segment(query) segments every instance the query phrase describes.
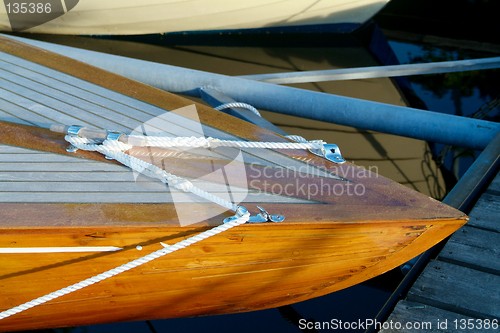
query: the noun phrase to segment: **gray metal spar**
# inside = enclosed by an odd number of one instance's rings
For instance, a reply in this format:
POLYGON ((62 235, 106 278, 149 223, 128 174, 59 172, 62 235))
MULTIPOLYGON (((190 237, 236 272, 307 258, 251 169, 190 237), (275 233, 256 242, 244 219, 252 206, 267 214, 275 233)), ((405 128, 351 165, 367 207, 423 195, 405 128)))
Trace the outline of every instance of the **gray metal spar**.
POLYGON ((200 97, 200 87, 215 87, 236 100, 250 104, 261 109, 370 130, 398 135, 456 146, 482 150, 500 130, 500 124, 492 122, 391 105, 328 94, 222 75, 111 55, 16 37, 9 37, 77 59, 90 64, 171 92, 200 97))
POLYGON ((263 74, 240 76, 242 78, 277 84, 286 84, 328 81, 360 79, 403 76, 444 73, 500 68, 500 57, 489 58, 440 62, 432 63, 406 64, 401 65, 379 66, 356 68, 340 69, 313 71, 290 72, 282 73, 263 74))

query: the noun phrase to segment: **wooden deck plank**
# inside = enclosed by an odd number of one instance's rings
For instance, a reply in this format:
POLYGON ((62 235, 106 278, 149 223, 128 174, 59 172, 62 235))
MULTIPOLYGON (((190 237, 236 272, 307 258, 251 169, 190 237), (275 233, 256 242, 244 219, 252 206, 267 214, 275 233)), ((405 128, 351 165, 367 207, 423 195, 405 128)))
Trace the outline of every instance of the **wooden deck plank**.
MULTIPOLYGON (((88 119, 78 119, 74 118, 71 122, 66 119, 58 122, 65 124, 74 124, 119 130, 129 129, 128 132, 153 117, 165 114, 166 110, 135 99, 85 81, 7 54, 0 53, 0 58, 7 58, 10 62, 6 67, 12 71, 0 71, 0 77, 11 80, 6 82, 18 84, 23 83, 28 87, 17 87, 14 92, 24 92, 23 96, 31 96, 24 94, 31 90, 38 98, 37 91, 45 92, 44 96, 58 96, 60 100, 70 104, 67 108, 53 100, 45 98, 44 101, 48 102, 54 109, 64 113, 75 104, 85 103, 85 110, 79 110, 78 114, 87 114, 85 118, 93 119, 94 123, 88 119), (11 72, 20 68, 18 62, 30 69, 23 72, 27 78, 11 72), (104 119, 98 118, 106 117, 117 124, 103 124, 104 119), (93 110, 101 116, 97 118, 91 116, 93 112, 88 113, 93 110), (134 109, 127 105, 135 105, 134 109), (59 79, 51 79, 55 76, 59 79)), ((168 123, 165 127, 174 135, 187 135, 186 128, 177 124, 168 123)), ((197 127, 201 128, 200 124, 196 123, 197 127)), ((191 130, 189 134, 194 135, 191 130)), ((191 129, 196 128, 191 125, 191 129)))
POLYGON ((7 100, 3 99, 0 96, 0 102, 3 106, 3 108, 0 112, 0 119, 4 119, 4 121, 9 122, 26 125, 33 125, 32 123, 19 119, 18 116, 15 116, 16 113, 11 111, 9 114, 8 110, 12 107, 18 107, 9 103, 7 100), (8 107, 4 105, 9 105, 9 107, 8 107))
POLYGON ((49 182, 83 182, 119 182, 128 181, 133 182, 134 180, 133 173, 129 171, 115 172, 101 172, 97 173, 93 172, 53 172, 12 172, 0 173, 0 181, 7 181, 14 182, 12 181, 49 182))
POLYGON ((162 187, 158 184, 150 182, 138 184, 134 182, 63 182, 0 182, 0 192, 45 192, 49 194, 53 192, 169 192, 168 188, 164 186, 162 187))
POLYGON ((407 300, 414 301, 433 306, 449 311, 477 318, 500 319, 500 276, 483 272, 453 264, 440 261, 434 259, 426 268, 417 280, 408 294, 407 300))
POLYGON ((500 242, 500 233, 492 232, 469 226, 464 226, 459 231, 455 232, 441 252, 439 256, 440 260, 456 264, 492 274, 500 275, 500 242))
POLYGON ((415 333, 427 332, 446 333, 468 333, 472 332, 485 333, 494 331, 490 325, 488 329, 484 327, 485 322, 472 317, 462 315, 420 303, 401 300, 397 305, 388 320, 387 328, 382 327, 379 333, 398 333, 402 332, 415 333), (473 323, 475 329, 467 328, 469 323, 473 323), (392 322, 392 328, 388 325, 392 322), (398 328, 400 324, 402 328, 398 328))
MULTIPOLYGON (((156 183, 144 181, 136 183, 133 172, 123 165, 91 161, 75 157, 50 153, 38 152, 22 148, 3 145, 0 151, 0 202, 43 202, 96 203, 100 202, 115 203, 123 202, 130 203, 153 203, 172 202, 169 189, 156 183)), ((248 193, 245 202, 281 202, 296 203, 309 201, 274 195, 232 186, 230 191, 235 195, 244 195, 248 193)), ((192 182, 199 188, 221 196, 227 195, 227 188, 226 184, 220 184, 193 179, 192 182)))
MULTIPOLYGON (((0 154, 28 154, 32 155, 33 154, 38 154, 40 155, 45 154, 47 153, 39 150, 31 149, 15 146, 3 144, 0 144, 0 154)), ((61 156, 58 154, 52 154, 56 156, 61 156)))
POLYGON ((116 100, 112 98, 103 88, 102 95, 93 87, 89 86, 93 91, 84 89, 86 86, 78 85, 70 84, 76 79, 74 78, 69 82, 55 79, 53 73, 43 74, 34 70, 35 68, 29 70, 16 64, 12 64, 4 61, 0 61, 0 69, 14 73, 18 76, 26 78, 40 84, 54 88, 62 93, 71 94, 84 102, 112 110, 120 110, 123 114, 142 121, 146 121, 157 114, 160 110, 153 112, 147 112, 148 109, 160 109, 150 105, 141 105, 141 109, 134 108, 128 105, 129 100, 122 95, 115 93, 116 100), (123 102, 119 100, 124 100, 123 102))
MULTIPOLYGON (((67 124, 79 124, 92 127, 107 128, 129 132, 151 118, 155 114, 159 115, 164 114, 165 110, 144 103, 140 106, 151 111, 148 113, 132 109, 134 116, 140 115, 138 119, 132 119, 125 112, 96 107, 101 99, 94 102, 93 98, 99 95, 87 93, 86 98, 93 101, 81 110, 79 105, 75 110, 75 106, 83 102, 73 94, 81 94, 81 89, 75 86, 84 80, 73 79, 75 85, 65 93, 44 84, 33 82, 24 78, 18 78, 9 72, 3 71, 0 74, 11 79, 11 83, 23 83, 31 89, 18 86, 15 90, 18 94, 7 91, 2 91, 8 99, 15 101, 14 108, 24 110, 24 114, 16 112, 25 121, 45 127, 55 122, 67 124), (51 118, 41 117, 28 109, 46 111, 49 105, 51 118), (70 118, 73 113, 88 114, 80 119, 70 118), (39 105, 40 95, 46 105, 39 105), (42 95, 37 91, 46 91, 42 95), (51 97, 58 96, 59 101, 51 97), (27 95, 33 97, 32 99, 27 99, 27 95), (105 116, 110 119, 100 119, 105 116)), ((207 135, 224 139, 237 139, 237 137, 173 113, 155 120, 154 125, 158 131, 177 136, 207 135), (162 129, 168 129, 167 133, 162 129)), ((257 157, 255 150, 247 150, 243 152, 245 160, 249 163, 258 163, 273 166, 281 164, 293 164, 292 167, 300 168, 303 163, 278 153, 260 149, 257 157), (277 160, 271 163, 271 159, 277 160)), ((86 82, 87 88, 97 90, 106 95, 108 90, 94 85, 90 85, 86 82)), ((56 71, 38 66, 31 65, 31 69, 51 73, 56 71)), ((123 105, 116 102, 109 106, 119 110, 123 105)), ((127 102, 133 98, 119 94, 121 99, 127 102)), ((212 155, 222 158, 225 156, 212 151, 212 155)), ((155 131, 155 127, 149 130, 155 131)))
MULTIPOLYGON (((30 192, 0 192, 0 203, 22 203, 26 202, 35 203, 172 203, 173 201, 168 192, 155 193, 143 192, 123 192, 119 191, 93 192, 30 192)), ((240 202, 245 203, 260 203, 265 202, 269 204, 274 203, 288 203, 292 204, 308 202, 304 200, 261 193, 250 193, 240 202)), ((188 197, 176 197, 175 204, 197 202, 212 204, 193 196, 188 197)), ((212 191, 211 193, 220 197, 226 197, 228 192, 220 192, 212 191)), ((233 192, 233 196, 239 193, 233 192)))
MULTIPOLYGON (((49 193, 54 192, 137 192, 170 192, 169 188, 163 184, 155 182, 143 181, 137 182, 0 182, 0 192, 45 192, 49 193)), ((193 181, 193 184, 199 188, 207 191, 224 192, 228 190, 225 184, 220 184, 200 182, 193 181)), ((254 192, 258 190, 250 190, 233 186, 231 191, 235 193, 254 192)))
POLYGON ((13 162, 0 162, 0 172, 48 172, 56 170, 59 172, 83 172, 120 171, 132 171, 123 165, 100 163, 88 163, 84 161, 77 163, 69 163, 67 162, 59 163, 51 161, 49 162, 39 162, 32 160, 21 162, 17 161, 13 162))
MULTIPOLYGON (((4 80, 6 80, 13 85, 17 85, 18 90, 27 92, 24 96, 29 97, 32 95, 38 97, 42 96, 44 98, 37 98, 37 100, 52 108, 59 109, 65 109, 70 114, 81 114, 85 113, 89 115, 96 115, 100 122, 112 119, 120 119, 120 123, 126 128, 130 129, 134 128, 143 121, 132 118, 122 113, 117 113, 111 109, 102 107, 94 103, 90 103, 81 99, 73 94, 69 94, 49 86, 41 84, 18 75, 0 70, 0 74, 4 80)), ((109 128, 117 127, 116 122, 113 122, 105 127, 109 128)), ((83 119, 89 123, 91 121, 83 119)))
MULTIPOLYGON (((106 109, 113 110, 117 115, 109 118, 118 121, 131 117, 139 121, 136 126, 130 127, 131 129, 152 118, 165 114, 166 110, 107 89, 82 80, 10 55, 0 52, 0 58, 7 58, 10 62, 6 67, 17 74, 18 69, 24 70, 23 74, 35 81, 39 83, 38 88, 44 90, 52 90, 52 87, 57 87, 57 94, 65 93, 65 98, 73 99, 78 96, 78 100, 86 100, 93 105, 91 109, 98 105, 104 105, 106 109), (19 62, 24 66, 22 68, 18 63, 19 62)), ((207 135, 230 139, 235 137, 206 125, 202 125, 198 122, 193 122, 188 126, 189 119, 173 114, 168 116, 175 124, 171 122, 164 124, 163 128, 168 128, 168 133, 178 136, 193 135, 193 131, 203 128, 203 132, 207 135), (186 134, 187 127, 191 130, 186 134)), ((10 75, 3 71, 0 76, 10 75)), ((159 124, 162 124, 162 120, 158 120, 159 124)), ((16 81, 20 81, 18 75, 16 81)), ((20 79, 27 83, 26 79, 20 79)))
MULTIPOLYGON (((43 108, 53 110, 54 116, 60 122, 66 124, 82 123, 88 126, 99 128, 114 128, 120 131, 128 131, 134 127, 127 127, 114 121, 109 121, 110 114, 105 114, 101 116, 93 113, 88 110, 83 110, 72 105, 77 103, 72 95, 67 94, 62 101, 51 96, 51 91, 47 89, 43 91, 36 90, 5 80, 3 77, 0 81, 0 88, 4 89, 12 94, 17 95, 16 104, 21 105, 27 105, 31 104, 36 106, 41 105, 43 108)), ((136 126, 140 125, 139 121, 136 126)))
POLYGON ((3 88, 8 88, 7 82, 0 79, 0 98, 8 102, 1 104, 2 110, 9 115, 5 121, 20 123, 29 123, 29 124, 45 128, 51 124, 56 123, 64 123, 69 122, 73 123, 74 119, 64 115, 60 115, 57 111, 46 107, 32 100, 30 100, 22 96, 16 94, 3 88), (23 122, 13 121, 17 118, 23 122))
MULTIPOLYGON (((7 98, 14 101, 15 108, 24 110, 24 114, 15 112, 25 121, 46 127, 55 122, 66 124, 73 124, 117 130, 129 132, 154 116, 160 116, 165 114, 165 110, 98 86, 85 81, 4 53, 0 53, 6 70, 0 71, 0 76, 10 79, 10 85, 3 85, 8 89, 14 90, 17 94, 7 91, 3 91, 7 98), (24 70, 23 74, 30 78, 19 77, 16 70, 20 68, 24 70), (36 113, 37 109, 50 117, 39 118, 36 113), (107 102, 105 108, 97 107, 103 99, 107 102), (86 100, 86 107, 81 109, 82 95, 86 100), (83 114, 79 119, 71 117, 74 113, 83 114), (130 103, 134 108, 122 106, 130 103), (130 110, 137 119, 131 118, 130 110), (52 89, 53 85, 57 86, 58 90, 52 89), (16 88, 12 88, 13 83, 17 84, 16 88), (18 86, 22 83, 28 87, 18 86), (40 94, 37 90, 45 92, 40 94)), ((233 135, 174 113, 168 113, 165 122, 162 117, 155 119, 151 129, 177 136, 205 135, 225 139, 239 139, 233 135)), ((284 164, 294 169, 304 168, 305 163, 285 155, 269 150, 260 150, 244 149, 242 152, 246 163, 256 163, 276 167, 284 164)), ((311 166, 310 169, 315 169, 317 174, 328 177, 327 173, 311 166)), ((211 154, 220 158, 226 157, 212 150, 211 154)))
MULTIPOLYGON (((103 182, 112 188, 114 183, 125 183, 136 184, 134 174, 130 171, 108 171, 98 172, 92 171, 70 172, 49 171, 43 172, 26 172, 20 172, 0 173, 0 179, 9 183, 25 183, 33 189, 47 187, 45 190, 51 192, 50 184, 60 182, 75 185, 75 190, 80 187, 85 188, 84 186, 96 187, 98 183, 102 184, 103 182)), ((202 181, 195 179, 190 180, 195 186, 208 191, 212 189, 215 190, 224 189, 227 191, 227 184, 202 181)), ((137 184, 146 188, 150 181, 139 179, 137 184)), ((231 186, 231 190, 238 191, 243 191, 245 190, 236 186, 231 186)))
POLYGON ((42 114, 46 117, 41 121, 34 120, 28 112, 26 118, 19 118, 25 121, 30 122, 40 127, 46 128, 49 124, 57 123, 66 124, 73 124, 78 121, 83 126, 93 127, 91 123, 86 122, 81 119, 77 119, 67 114, 59 112, 59 110, 54 109, 40 103, 37 99, 43 97, 36 94, 30 94, 30 92, 22 89, 17 89, 17 87, 13 86, 8 82, 0 78, 0 97, 9 100, 10 102, 18 107, 38 113, 42 114), (26 95, 31 96, 27 99, 26 95))
POLYGON ((119 103, 123 105, 150 113, 153 117, 159 115, 165 112, 165 110, 159 107, 153 105, 111 90, 94 84, 90 82, 77 78, 73 76, 35 63, 16 56, 11 55, 4 52, 0 52, 0 59, 3 61, 8 63, 45 76, 61 82, 66 85, 79 88, 80 90, 92 92, 94 94, 119 103))
POLYGON ((29 163, 57 163, 78 164, 82 163, 90 165, 91 164, 100 164, 96 161, 65 155, 46 153, 47 154, 39 153, 41 154, 34 153, 30 154, 20 153, 0 153, 0 165, 4 164, 29 163))

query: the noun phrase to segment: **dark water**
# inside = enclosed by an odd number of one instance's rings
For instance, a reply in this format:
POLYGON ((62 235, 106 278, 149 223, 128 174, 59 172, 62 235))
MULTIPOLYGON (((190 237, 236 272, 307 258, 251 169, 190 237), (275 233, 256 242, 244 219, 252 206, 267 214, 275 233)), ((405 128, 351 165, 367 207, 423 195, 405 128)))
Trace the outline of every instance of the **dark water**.
MULTIPOLYGON (((409 78, 413 90, 422 100, 429 110, 445 113, 494 121, 499 122, 499 108, 492 105, 497 105, 500 97, 500 84, 498 80, 499 69, 489 70, 432 75, 413 76, 409 78), (481 117, 475 114, 480 110, 485 110, 481 117)), ((423 45, 393 41, 388 41, 401 63, 411 63, 473 59, 497 56, 499 54, 484 52, 480 52, 468 49, 461 49, 446 47, 440 47, 436 45, 423 45)), ((453 148, 446 156, 443 162, 447 169, 457 178, 461 177, 480 152, 457 148, 453 148)), ((434 147, 434 154, 438 155, 445 147, 439 144, 434 147)))
MULTIPOLYGON (((56 332, 119 332, 123 333, 132 332, 232 332, 301 332, 300 328, 290 322, 302 318, 331 324, 330 330, 337 332, 364 332, 366 320, 374 318, 402 277, 401 273, 396 270, 374 280, 328 295, 280 309, 273 309, 241 314, 194 318, 159 320, 144 322, 123 323, 60 329, 56 332)), ((419 76, 409 77, 409 86, 429 110, 459 115, 470 116, 487 103, 495 99, 500 93, 498 81, 499 72, 494 70, 463 73, 419 76)), ((388 40, 388 45, 400 63, 410 63, 486 57, 496 55, 477 51, 442 47, 438 45, 428 45, 392 40, 388 40)), ((450 175, 450 184, 454 183, 452 178, 461 177, 478 152, 451 149, 443 158, 444 172, 450 175)), ((482 118, 499 121, 499 110, 496 108, 482 118)), ((441 145, 432 145, 433 153, 437 156, 445 147, 441 145)), ((329 47, 323 47, 324 53, 329 52, 329 47)))

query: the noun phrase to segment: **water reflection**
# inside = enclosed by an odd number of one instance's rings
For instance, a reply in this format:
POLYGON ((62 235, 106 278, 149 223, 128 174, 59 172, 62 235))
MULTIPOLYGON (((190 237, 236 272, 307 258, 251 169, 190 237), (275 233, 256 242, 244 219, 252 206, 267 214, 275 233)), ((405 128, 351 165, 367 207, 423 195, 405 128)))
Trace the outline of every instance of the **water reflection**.
MULTIPOLYGON (((500 122, 500 87, 498 83, 499 69, 486 70, 412 76, 408 78, 417 94, 422 98, 431 110, 440 112, 492 121, 500 122)), ((497 54, 474 50, 440 47, 429 45, 421 45, 410 43, 404 43, 392 41, 390 45, 396 52, 401 63, 420 63, 483 58, 494 56, 497 54)), ((432 148, 432 153, 436 162, 444 177, 448 192, 480 153, 474 150, 435 144, 432 148)))

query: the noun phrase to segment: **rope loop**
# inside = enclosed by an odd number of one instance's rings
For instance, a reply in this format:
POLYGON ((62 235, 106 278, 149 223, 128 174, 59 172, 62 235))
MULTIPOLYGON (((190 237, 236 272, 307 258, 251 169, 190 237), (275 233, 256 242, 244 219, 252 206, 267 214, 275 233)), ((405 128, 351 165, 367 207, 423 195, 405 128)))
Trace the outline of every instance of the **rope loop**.
POLYGON ((218 111, 228 108, 244 108, 249 110, 255 114, 260 117, 262 117, 260 113, 256 108, 249 104, 240 102, 232 102, 230 103, 226 103, 219 106, 215 108, 214 109, 218 111))

